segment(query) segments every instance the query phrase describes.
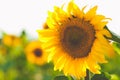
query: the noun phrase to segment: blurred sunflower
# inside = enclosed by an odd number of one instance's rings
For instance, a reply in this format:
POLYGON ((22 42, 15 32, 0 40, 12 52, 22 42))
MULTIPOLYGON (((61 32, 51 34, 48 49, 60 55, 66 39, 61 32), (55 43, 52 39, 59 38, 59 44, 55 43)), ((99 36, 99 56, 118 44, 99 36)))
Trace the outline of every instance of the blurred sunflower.
POLYGON ((13 47, 20 45, 21 43, 21 39, 18 37, 14 35, 4 35, 2 40, 3 44, 4 44, 8 46, 15 46, 13 47))
POLYGON ((86 71, 87 69, 91 71, 92 73, 99 74, 100 72, 100 67, 98 63, 106 63, 105 56, 103 55, 112 55, 114 52, 110 44, 110 42, 103 36, 111 37, 111 35, 104 27, 108 22, 109 19, 102 15, 100 15, 96 14, 97 6, 96 6, 92 8, 87 12, 85 14, 84 9, 79 9, 79 7, 72 1, 70 1, 67 7, 67 11, 63 10, 63 6, 60 8, 56 6, 55 5, 54 10, 55 11, 51 12, 49 10, 47 20, 47 24, 49 27, 48 29, 38 30, 39 38, 41 39, 39 39, 42 43, 43 48, 48 51, 50 51, 48 58, 48 62, 49 61, 53 60, 55 67, 54 65, 54 70, 63 70, 64 74, 67 75, 71 75, 76 77, 78 78, 87 76, 86 75, 86 71))
POLYGON ((26 56, 28 61, 35 64, 42 65, 45 63, 46 63, 47 59, 47 53, 45 53, 41 47, 41 43, 38 41, 34 41, 30 42, 26 47, 25 50, 26 56))
POLYGON ((0 45, 0 53, 1 55, 5 55, 7 51, 5 47, 2 45, 0 45))

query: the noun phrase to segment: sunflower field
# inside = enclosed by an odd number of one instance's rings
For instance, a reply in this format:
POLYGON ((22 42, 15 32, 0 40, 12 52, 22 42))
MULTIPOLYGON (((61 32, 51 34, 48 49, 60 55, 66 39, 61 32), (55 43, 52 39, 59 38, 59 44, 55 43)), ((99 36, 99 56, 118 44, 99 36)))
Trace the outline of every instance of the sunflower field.
MULTIPOLYGON (((39 44, 38 39, 29 39, 29 37, 27 36, 25 31, 21 32, 21 35, 17 36, 19 35, 13 35, 5 33, 0 33, 3 36, 0 36, 0 80, 50 80, 54 78, 58 73, 57 70, 55 73, 53 70, 53 64, 51 63, 48 64, 44 59, 45 58, 41 58, 43 57, 39 55, 39 51, 39 50, 38 51, 38 52, 33 52, 38 49, 39 49, 42 49, 38 46, 40 46, 40 42, 39 44)), ((59 74, 61 74, 60 72, 59 74)))
POLYGON ((53 11, 48 11, 48 16, 43 26, 42 25, 43 29, 35 31, 38 33, 38 38, 32 38, 32 35, 27 34, 27 30, 23 30, 20 35, 10 34, 6 32, 0 32, 0 80, 120 80, 120 67, 119 69, 120 63, 120 36, 116 34, 109 30, 109 28, 106 24, 112 19, 108 18, 107 19, 104 15, 98 14, 96 13, 97 7, 97 6, 92 7, 88 12, 84 12, 84 10, 86 6, 81 9, 74 3, 74 0, 71 0, 68 4, 66 10, 63 9, 64 6, 60 7, 55 6, 53 11))

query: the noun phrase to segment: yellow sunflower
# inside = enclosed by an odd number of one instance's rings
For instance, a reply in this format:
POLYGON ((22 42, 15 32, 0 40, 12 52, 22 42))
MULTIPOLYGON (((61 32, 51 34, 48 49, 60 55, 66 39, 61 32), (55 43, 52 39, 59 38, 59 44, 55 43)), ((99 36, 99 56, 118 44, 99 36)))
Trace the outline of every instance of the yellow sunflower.
POLYGON ((25 51, 27 59, 29 62, 39 65, 44 65, 42 64, 46 63, 47 59, 47 55, 43 50, 41 47, 41 43, 38 41, 33 41, 31 42, 26 46, 25 51))
POLYGON ((9 46, 15 46, 13 47, 20 45, 21 43, 21 39, 18 37, 14 35, 7 35, 3 36, 2 42, 6 45, 9 46))
POLYGON ((112 55, 114 52, 110 44, 110 42, 103 36, 111 37, 111 35, 104 27, 108 22, 108 18, 102 15, 96 14, 97 6, 96 6, 92 8, 87 12, 85 14, 84 9, 79 9, 79 7, 72 1, 70 1, 65 11, 62 6, 62 8, 60 8, 55 6, 53 12, 48 11, 47 24, 49 27, 48 29, 38 30, 39 37, 40 39, 38 40, 42 41, 42 45, 45 50, 50 51, 48 58, 48 61, 51 61, 51 59, 54 63, 54 70, 63 70, 64 74, 67 75, 71 75, 76 77, 78 78, 87 76, 86 75, 86 71, 87 69, 91 71, 91 72, 95 74, 99 74, 100 72, 100 68, 99 63, 106 63, 105 56, 103 55, 112 55))

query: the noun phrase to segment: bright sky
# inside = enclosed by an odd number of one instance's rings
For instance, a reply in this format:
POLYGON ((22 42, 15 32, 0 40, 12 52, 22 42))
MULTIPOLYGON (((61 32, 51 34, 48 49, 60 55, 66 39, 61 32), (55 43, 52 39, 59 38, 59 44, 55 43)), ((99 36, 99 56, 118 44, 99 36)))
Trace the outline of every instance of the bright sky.
MULTIPOLYGON (((54 5, 56 5, 60 6, 65 3, 69 1, 70 0, 0 0, 0 32, 3 31, 10 34, 14 34, 16 35, 20 34, 23 29, 26 30, 29 35, 35 38, 38 36, 36 30, 41 28, 41 27, 44 22, 47 15, 47 11, 52 9, 54 5)), ((78 4, 78 6, 82 7, 86 5, 88 6, 87 9, 94 6, 94 5, 98 5, 98 10, 97 12, 106 16, 112 18, 112 21, 109 21, 108 25, 111 30, 117 34, 120 35, 120 4, 120 0, 75 0, 76 4, 78 4)))

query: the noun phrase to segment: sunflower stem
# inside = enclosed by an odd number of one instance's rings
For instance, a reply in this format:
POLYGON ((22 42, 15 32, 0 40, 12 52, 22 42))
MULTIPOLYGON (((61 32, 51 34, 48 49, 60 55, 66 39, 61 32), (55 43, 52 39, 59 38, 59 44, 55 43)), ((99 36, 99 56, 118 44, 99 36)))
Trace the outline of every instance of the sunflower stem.
POLYGON ((107 26, 104 27, 111 33, 112 37, 106 37, 105 35, 106 38, 116 42, 120 43, 120 36, 111 31, 107 28, 107 26))
POLYGON ((85 80, 90 80, 89 77, 89 70, 86 70, 86 75, 85 80))

